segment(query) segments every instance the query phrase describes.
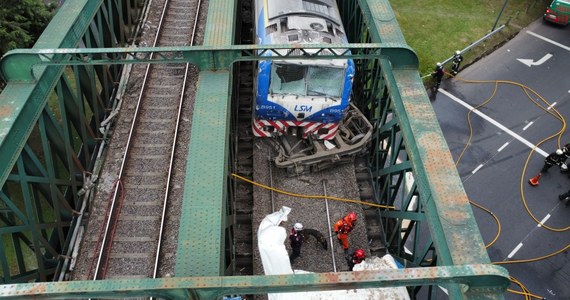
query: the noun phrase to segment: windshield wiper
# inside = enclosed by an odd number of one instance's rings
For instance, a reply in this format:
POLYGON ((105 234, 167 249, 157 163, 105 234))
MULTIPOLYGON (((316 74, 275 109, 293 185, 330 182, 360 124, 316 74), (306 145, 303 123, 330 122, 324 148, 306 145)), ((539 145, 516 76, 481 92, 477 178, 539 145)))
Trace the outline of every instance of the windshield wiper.
POLYGON ((317 91, 310 90, 306 93, 310 96, 324 96, 328 97, 330 96, 326 93, 317 91))
POLYGON ((339 101, 339 97, 335 97, 327 94, 327 93, 316 91, 308 91, 308 96, 323 96, 328 99, 330 99, 335 102, 339 101))

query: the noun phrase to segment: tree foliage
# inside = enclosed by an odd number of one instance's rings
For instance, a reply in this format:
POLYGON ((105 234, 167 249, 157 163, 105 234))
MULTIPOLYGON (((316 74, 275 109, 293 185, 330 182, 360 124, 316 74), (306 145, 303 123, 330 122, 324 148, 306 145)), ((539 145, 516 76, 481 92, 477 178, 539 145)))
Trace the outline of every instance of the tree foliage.
MULTIPOLYGON (((39 37, 53 16, 56 6, 51 3, 46 5, 43 0, 0 0, 0 57, 10 50, 17 48, 30 48, 39 37)), ((5 84, 1 79, 0 82, 0 93, 5 84)))
POLYGON ((35 42, 41 34, 53 16, 54 6, 45 4, 43 0, 0 0, 0 56, 10 50, 17 48, 30 48, 35 42))

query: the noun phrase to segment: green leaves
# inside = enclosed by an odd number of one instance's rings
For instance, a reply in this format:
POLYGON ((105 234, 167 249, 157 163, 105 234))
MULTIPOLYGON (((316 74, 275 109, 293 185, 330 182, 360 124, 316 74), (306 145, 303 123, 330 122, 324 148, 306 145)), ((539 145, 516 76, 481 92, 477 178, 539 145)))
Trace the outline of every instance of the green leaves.
POLYGON ((45 4, 42 0, 0 0, 0 56, 10 50, 17 48, 30 48, 41 34, 53 16, 54 6, 45 4))

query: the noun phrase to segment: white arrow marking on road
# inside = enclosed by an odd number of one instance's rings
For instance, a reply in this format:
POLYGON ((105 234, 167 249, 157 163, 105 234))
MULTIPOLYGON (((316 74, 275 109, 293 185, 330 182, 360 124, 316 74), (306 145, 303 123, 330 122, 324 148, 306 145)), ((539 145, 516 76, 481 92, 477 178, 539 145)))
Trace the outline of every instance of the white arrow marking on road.
POLYGON ((535 61, 531 59, 516 59, 518 60, 522 63, 530 67, 534 65, 537 66, 542 64, 554 55, 548 53, 539 60, 537 62, 533 62, 535 61))

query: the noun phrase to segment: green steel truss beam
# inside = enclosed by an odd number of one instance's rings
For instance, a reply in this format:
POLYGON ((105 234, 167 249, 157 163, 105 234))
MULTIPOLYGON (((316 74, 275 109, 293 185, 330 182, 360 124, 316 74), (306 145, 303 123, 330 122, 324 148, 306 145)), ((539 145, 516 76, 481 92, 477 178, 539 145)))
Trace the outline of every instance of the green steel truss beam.
MULTIPOLYGON (((76 66, 70 67, 45 65, 34 68, 36 82, 22 83, 9 82, 0 96, 0 211, 0 283, 10 283, 53 280, 58 271, 64 268, 64 258, 69 255, 71 232, 78 224, 78 210, 82 208, 84 198, 79 195, 84 183, 84 176, 93 170, 98 146, 105 136, 99 130, 100 124, 113 104, 116 84, 120 76, 121 66, 76 66)), ((133 33, 141 7, 141 0, 69 0, 63 5, 34 46, 34 50, 46 48, 69 48, 95 44, 99 47, 116 47, 125 44, 133 33)))
MULTIPOLYGON (((469 203, 446 144, 417 71, 402 69, 390 69, 390 62, 380 58, 380 65, 371 67, 384 69, 379 73, 371 69, 368 73, 380 75, 376 84, 363 89, 360 96, 354 95, 366 103, 360 107, 369 108, 369 117, 376 125, 370 163, 379 203, 396 206, 397 212, 380 212, 382 225, 391 233, 385 239, 387 249, 394 255, 401 258, 404 264, 411 267, 435 264, 439 266, 490 262, 469 203), (412 254, 407 254, 404 250, 405 246, 412 254), (465 243, 472 245, 465 248, 465 243)), ((450 299, 462 299, 466 296, 458 285, 446 286, 450 299)), ((483 299, 502 299, 500 294, 488 293, 483 299)))
MULTIPOLYGON (((383 239, 390 252, 408 266, 435 266, 430 268, 410 268, 367 273, 333 273, 281 276, 176 277, 172 278, 24 284, 5 284, 0 286, 0 297, 17 298, 107 298, 138 297, 152 295, 167 298, 213 299, 221 295, 378 287, 407 286, 419 294, 426 285, 430 297, 437 298, 438 285, 446 286, 450 299, 500 299, 509 282, 505 268, 491 264, 448 149, 417 71, 418 59, 406 44, 387 0, 338 1, 349 40, 355 42, 348 45, 316 45, 293 49, 282 45, 268 47, 227 45, 233 36, 231 25, 218 30, 214 23, 225 18, 227 5, 233 5, 234 1, 210 0, 207 32, 213 35, 205 47, 121 48, 133 35, 132 23, 138 19, 139 0, 73 0, 65 3, 34 49, 10 51, 0 62, 0 72, 9 83, 0 98, 0 163, 4 168, 0 173, 0 217, 2 238, 13 242, 0 244, 0 257, 6 257, 10 247, 16 250, 16 264, 0 258, 4 284, 45 279, 56 273, 55 265, 68 246, 62 239, 75 224, 73 211, 82 204, 77 190, 84 184, 80 173, 93 170, 93 156, 104 137, 99 133, 100 125, 113 105, 122 64, 190 62, 205 70, 226 70, 236 61, 268 59, 311 59, 354 58, 359 77, 355 79, 353 100, 376 126, 370 159, 377 203, 397 206, 395 211, 377 210, 376 214, 390 235, 383 239), (48 107, 47 99, 54 91, 58 101, 57 109, 48 107), (35 257, 39 266, 35 269, 27 267, 25 259, 30 256, 35 257), (316 49, 321 55, 308 54, 309 50, 316 49), (44 215, 44 209, 58 216, 44 215), (404 247, 412 251, 411 256, 404 251, 404 247)), ((224 259, 234 259, 227 253, 214 253, 208 259, 221 264, 221 272, 229 276, 234 262, 222 263, 224 259)), ((210 225, 229 229, 235 220, 226 202, 225 215, 210 225)), ((204 190, 205 194, 227 188, 226 179, 204 190)), ((232 239, 219 237, 218 243, 232 243, 232 239)), ((231 249, 234 245, 220 245, 219 249, 231 249)), ((197 276, 210 276, 208 269, 197 276)), ((192 245, 187 249, 199 251, 199 247, 192 245)), ((225 128, 221 117, 219 129, 225 128)))
POLYGON ((394 69, 407 68, 418 70, 418 60, 416 54, 406 45, 395 43, 366 43, 364 44, 332 45, 305 45, 291 49, 291 45, 273 45, 269 46, 249 45, 157 47, 125 48, 89 48, 55 49, 20 49, 9 51, 0 62, 0 71, 4 79, 9 82, 34 82, 36 78, 35 71, 37 67, 48 65, 101 65, 150 63, 154 64, 173 63, 191 63, 195 65, 201 70, 224 70, 229 68, 232 63, 240 61, 263 60, 308 59, 372 59, 385 58, 389 59, 394 69), (311 53, 307 50, 316 50, 316 53, 311 53))
POLYGON ((4 285, 0 286, 0 297, 9 295, 13 299, 28 299, 32 296, 36 299, 72 298, 76 299, 99 298, 128 298, 153 296, 163 299, 183 299, 204 300, 220 299, 223 295, 238 294, 259 294, 304 291, 335 290, 405 286, 457 284, 463 285, 466 295, 475 298, 490 291, 500 292, 509 285, 508 275, 504 269, 498 266, 477 264, 479 265, 464 265, 384 270, 380 272, 358 272, 320 273, 292 275, 204 277, 185 277, 146 279, 129 279, 59 282, 51 282, 32 284, 4 285))
MULTIPOLYGON (((391 236, 385 237, 386 247, 405 264, 411 266, 422 266, 435 264, 439 266, 484 263, 490 262, 468 200, 436 117, 419 74, 415 69, 394 67, 389 59, 383 57, 377 60, 356 62, 359 81, 355 78, 353 99, 374 124, 376 128, 371 147, 370 165, 378 203, 396 206, 398 213, 380 211, 380 222, 391 236), (405 248, 411 251, 413 255, 406 254, 405 248), (417 214, 422 214, 423 221, 418 219, 417 214)), ((338 1, 350 42, 371 43, 406 43, 388 1, 359 0, 355 1, 338 1)), ((453 299, 467 299, 472 297, 464 293, 459 285, 446 285, 448 295, 439 295, 453 299)), ((502 294, 490 292, 475 298, 490 299, 502 299, 502 294)), ((430 299, 434 298, 439 289, 429 288, 430 299)), ((419 286, 415 291, 420 292, 419 286)))

